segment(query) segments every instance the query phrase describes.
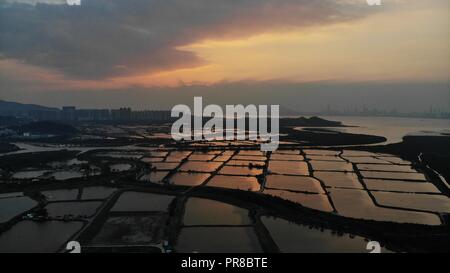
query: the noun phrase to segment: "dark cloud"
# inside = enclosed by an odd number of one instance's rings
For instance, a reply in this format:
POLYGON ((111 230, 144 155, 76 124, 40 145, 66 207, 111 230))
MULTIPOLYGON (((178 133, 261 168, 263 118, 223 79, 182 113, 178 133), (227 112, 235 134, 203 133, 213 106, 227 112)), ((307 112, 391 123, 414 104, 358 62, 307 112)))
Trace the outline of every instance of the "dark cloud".
POLYGON ((160 71, 197 66, 204 62, 193 53, 176 48, 206 38, 238 37, 252 35, 266 31, 312 26, 353 20, 365 15, 367 11, 363 5, 348 4, 348 1, 319 0, 137 0, 83 0, 81 6, 46 4, 0 3, 0 57, 16 59, 22 62, 47 68, 76 78, 91 79, 99 79, 113 76, 134 74, 144 71, 160 71))

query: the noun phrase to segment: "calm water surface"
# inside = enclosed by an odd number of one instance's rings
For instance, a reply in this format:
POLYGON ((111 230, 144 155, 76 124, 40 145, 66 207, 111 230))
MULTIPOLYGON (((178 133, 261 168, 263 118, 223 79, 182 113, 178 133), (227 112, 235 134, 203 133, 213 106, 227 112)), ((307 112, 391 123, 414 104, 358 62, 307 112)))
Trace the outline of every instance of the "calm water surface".
POLYGON ((383 117, 359 117, 337 116, 323 116, 324 119, 336 121, 340 121, 345 125, 352 126, 356 126, 358 127, 334 128, 332 130, 349 133, 358 134, 376 135, 385 137, 387 140, 384 144, 396 143, 401 142, 404 136, 409 135, 433 135, 450 134, 450 120, 446 119, 431 119, 409 118, 383 117))

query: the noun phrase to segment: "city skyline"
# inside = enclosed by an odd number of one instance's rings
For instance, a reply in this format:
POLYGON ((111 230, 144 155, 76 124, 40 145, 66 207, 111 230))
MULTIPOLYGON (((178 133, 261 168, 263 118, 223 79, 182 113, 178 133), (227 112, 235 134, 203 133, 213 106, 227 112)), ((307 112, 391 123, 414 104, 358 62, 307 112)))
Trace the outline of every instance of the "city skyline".
MULTIPOLYGON (((49 107, 43 105, 29 104, 23 104, 5 101, 0 100, 0 117, 11 118, 25 118, 35 120, 50 120, 73 121, 114 121, 173 121, 170 109, 155 108, 141 109, 134 109, 130 107, 106 108, 79 108, 75 106, 49 107)), ((325 108, 310 112, 302 111, 296 111, 284 107, 280 108, 280 116, 284 118, 288 118, 304 116, 350 116, 373 117, 392 117, 415 118, 427 118, 450 119, 450 112, 431 106, 427 111, 401 112, 394 108, 389 110, 369 107, 366 105, 346 105, 338 109, 333 108, 329 103, 325 108)))

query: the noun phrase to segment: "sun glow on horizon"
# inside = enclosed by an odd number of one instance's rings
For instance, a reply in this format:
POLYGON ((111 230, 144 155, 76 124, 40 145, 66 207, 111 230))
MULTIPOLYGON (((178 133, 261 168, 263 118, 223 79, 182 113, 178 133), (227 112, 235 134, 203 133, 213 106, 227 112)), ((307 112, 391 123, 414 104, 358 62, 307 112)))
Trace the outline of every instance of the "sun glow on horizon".
POLYGON ((297 82, 330 81, 446 81, 450 79, 450 30, 448 23, 449 9, 407 9, 378 14, 356 22, 317 27, 294 31, 264 33, 247 38, 227 40, 205 40, 181 47, 179 49, 193 52, 207 63, 198 67, 127 77, 114 80, 118 82, 146 86, 176 86, 186 84, 201 84, 206 85, 226 81, 250 81, 283 80, 297 82))

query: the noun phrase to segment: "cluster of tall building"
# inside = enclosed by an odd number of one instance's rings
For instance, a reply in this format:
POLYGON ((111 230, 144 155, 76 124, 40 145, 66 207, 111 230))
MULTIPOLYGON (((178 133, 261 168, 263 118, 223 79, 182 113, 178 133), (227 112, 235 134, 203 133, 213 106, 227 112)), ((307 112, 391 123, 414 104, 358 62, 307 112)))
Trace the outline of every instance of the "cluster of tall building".
POLYGON ((33 110, 28 113, 29 118, 36 120, 57 120, 77 122, 102 121, 171 121, 171 111, 134 111, 130 108, 110 109, 78 109, 73 106, 66 106, 61 109, 41 110, 33 110))

